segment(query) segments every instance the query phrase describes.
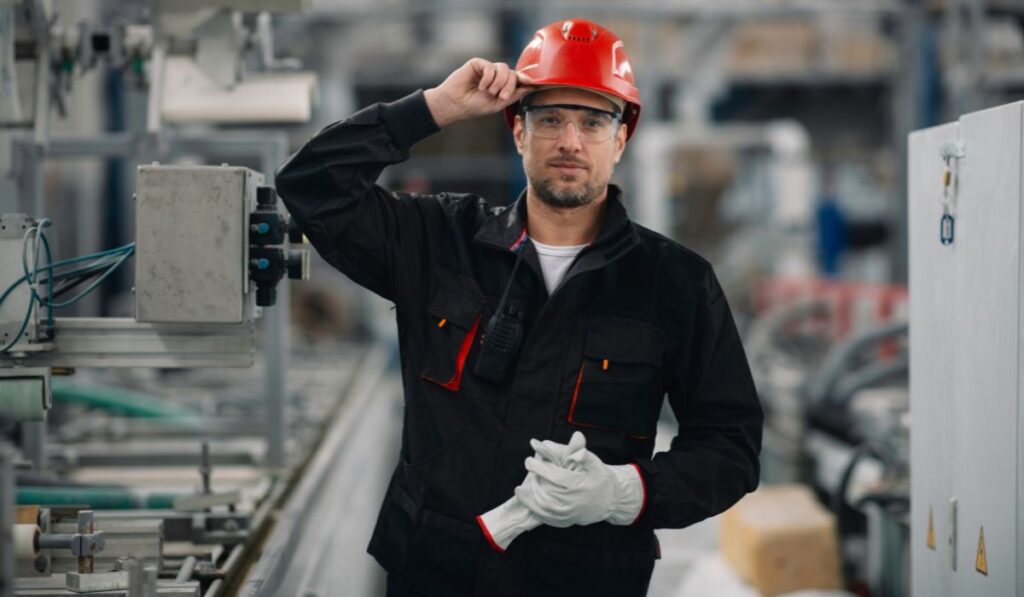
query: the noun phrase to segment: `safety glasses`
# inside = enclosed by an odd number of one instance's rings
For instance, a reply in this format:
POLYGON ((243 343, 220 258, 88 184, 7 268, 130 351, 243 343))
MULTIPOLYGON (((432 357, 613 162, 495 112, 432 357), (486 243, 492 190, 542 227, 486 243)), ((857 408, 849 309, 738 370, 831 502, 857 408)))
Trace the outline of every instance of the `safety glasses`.
POLYGON ((586 106, 571 104, 553 104, 549 105, 523 105, 521 111, 528 131, 539 138, 551 140, 560 138, 567 124, 572 122, 582 142, 590 144, 596 144, 608 141, 614 136, 621 121, 621 114, 586 106))

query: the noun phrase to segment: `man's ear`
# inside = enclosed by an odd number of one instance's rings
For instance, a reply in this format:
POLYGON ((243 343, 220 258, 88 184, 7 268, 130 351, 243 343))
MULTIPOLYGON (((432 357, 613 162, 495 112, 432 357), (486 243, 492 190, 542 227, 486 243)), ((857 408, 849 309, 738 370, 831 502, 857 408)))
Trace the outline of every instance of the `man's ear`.
POLYGON ((523 119, 520 114, 516 114, 513 125, 513 132, 514 140, 518 153, 522 156, 524 148, 524 141, 525 131, 523 119))

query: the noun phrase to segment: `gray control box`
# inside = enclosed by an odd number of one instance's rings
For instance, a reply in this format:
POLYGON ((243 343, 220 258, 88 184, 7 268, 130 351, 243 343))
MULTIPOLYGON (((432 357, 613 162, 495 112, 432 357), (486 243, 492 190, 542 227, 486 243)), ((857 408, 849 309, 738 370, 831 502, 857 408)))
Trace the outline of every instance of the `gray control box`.
POLYGON ((240 323, 249 318, 250 308, 248 264, 249 216, 256 206, 256 188, 263 183, 263 176, 247 168, 224 166, 171 166, 150 165, 138 167, 136 190, 135 319, 140 322, 240 323))

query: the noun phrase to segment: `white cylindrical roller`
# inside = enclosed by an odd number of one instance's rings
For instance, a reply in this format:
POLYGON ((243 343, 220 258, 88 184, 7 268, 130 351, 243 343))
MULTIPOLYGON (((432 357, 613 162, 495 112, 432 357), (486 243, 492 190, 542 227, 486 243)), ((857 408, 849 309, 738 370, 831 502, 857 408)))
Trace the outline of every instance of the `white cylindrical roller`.
POLYGON ((42 378, 5 378, 0 381, 0 417, 17 422, 40 421, 45 420, 45 386, 42 378))
POLYGON ((40 551, 39 546, 40 529, 37 525, 31 524, 15 524, 13 536, 16 561, 31 561, 38 557, 40 551))

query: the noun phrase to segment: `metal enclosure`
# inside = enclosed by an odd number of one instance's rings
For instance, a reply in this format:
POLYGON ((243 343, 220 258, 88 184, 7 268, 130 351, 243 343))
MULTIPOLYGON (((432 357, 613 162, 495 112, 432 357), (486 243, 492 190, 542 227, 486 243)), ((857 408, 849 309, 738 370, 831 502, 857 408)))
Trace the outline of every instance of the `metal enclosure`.
POLYGON ((1021 407, 1021 311, 1024 306, 1021 269, 1022 129, 1024 102, 964 115, 958 122, 915 132, 909 136, 909 216, 911 388, 912 560, 913 594, 933 596, 1010 596, 1024 592, 1024 517, 1024 461, 1020 439, 1024 416, 1021 407), (951 214, 955 219, 954 239, 948 246, 939 241, 944 169, 942 150, 962 149, 962 157, 951 159, 951 214))
POLYGON ((248 216, 256 204, 256 189, 263 181, 263 175, 242 167, 214 166, 151 166, 139 166, 136 191, 135 319, 140 322, 241 323, 246 317, 248 301, 248 216))
MULTIPOLYGON (((23 256, 23 240, 26 230, 34 223, 23 214, 0 214, 0 296, 8 291, 12 285, 24 276, 23 256)), ((30 290, 28 284, 22 284, 10 292, 0 303, 0 347, 4 347, 12 341, 24 322, 30 300, 30 290)))

